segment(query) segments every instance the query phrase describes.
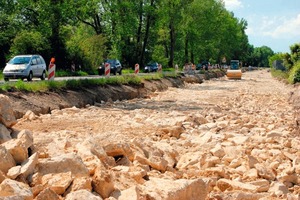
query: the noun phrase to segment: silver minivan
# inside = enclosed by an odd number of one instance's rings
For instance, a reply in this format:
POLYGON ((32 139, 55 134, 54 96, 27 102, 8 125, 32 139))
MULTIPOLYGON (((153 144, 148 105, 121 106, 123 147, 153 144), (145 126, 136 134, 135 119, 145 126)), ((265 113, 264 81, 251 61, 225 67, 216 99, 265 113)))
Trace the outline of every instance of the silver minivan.
POLYGON ((42 56, 38 55, 18 55, 14 57, 6 64, 6 65, 3 71, 4 80, 7 81, 10 79, 22 79, 22 80, 26 78, 28 81, 32 81, 32 78, 35 77, 42 79, 40 80, 45 80, 46 76, 46 69, 47 69, 45 61, 42 56))

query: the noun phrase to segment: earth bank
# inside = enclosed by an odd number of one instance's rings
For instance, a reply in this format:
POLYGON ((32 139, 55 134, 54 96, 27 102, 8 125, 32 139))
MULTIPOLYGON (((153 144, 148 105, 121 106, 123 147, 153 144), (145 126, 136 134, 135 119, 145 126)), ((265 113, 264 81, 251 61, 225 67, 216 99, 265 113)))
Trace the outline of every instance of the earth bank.
MULTIPOLYGON (((74 107, 52 110, 47 114, 39 115, 30 111, 17 120, 12 119, 12 108, 7 113, 2 121, 6 130, 5 140, 1 142, 1 157, 6 158, 6 162, 1 161, 0 166, 5 166, 0 177, 0 196, 21 196, 25 199, 75 199, 81 197, 92 199, 238 199, 299 199, 300 148, 300 140, 296 133, 298 129, 295 125, 294 107, 288 101, 290 94, 296 94, 295 88, 281 83, 271 78, 270 74, 265 71, 244 73, 242 81, 230 81, 223 78, 208 80, 201 84, 181 81, 164 91, 152 85, 150 90, 141 89, 145 95, 141 98, 117 100, 112 97, 105 100, 97 100, 95 104, 86 105, 81 109, 74 107)), ((8 98, 3 97, 0 105, 4 105, 8 98)), ((7 104, 1 108, 10 108, 7 104)))
POLYGON ((176 78, 165 78, 158 80, 146 80, 140 85, 110 85, 86 88, 80 88, 77 90, 61 90, 35 93, 18 91, 19 92, 4 92, 3 94, 10 97, 14 110, 15 115, 17 119, 22 118, 28 110, 29 110, 36 114, 46 114, 51 113, 52 110, 74 107, 82 108, 88 105, 92 105, 105 101, 113 101, 140 98, 144 98, 153 92, 166 90, 170 87, 183 87, 185 82, 202 83, 204 79, 224 76, 224 72, 219 73, 208 73, 204 75, 188 76, 183 76, 176 78))

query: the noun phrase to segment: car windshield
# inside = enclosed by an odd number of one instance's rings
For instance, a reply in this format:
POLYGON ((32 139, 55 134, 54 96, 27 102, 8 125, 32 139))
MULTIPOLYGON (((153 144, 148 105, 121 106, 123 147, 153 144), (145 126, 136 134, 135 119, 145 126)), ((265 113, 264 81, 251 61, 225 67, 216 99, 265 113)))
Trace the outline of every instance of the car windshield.
POLYGON ((147 66, 156 66, 158 64, 156 63, 148 63, 147 66))
POLYGON ((110 60, 105 60, 105 63, 114 64, 115 62, 115 60, 109 59, 110 60))
POLYGON ((16 64, 14 65, 19 64, 28 64, 30 61, 30 57, 15 57, 8 62, 10 64, 16 64))

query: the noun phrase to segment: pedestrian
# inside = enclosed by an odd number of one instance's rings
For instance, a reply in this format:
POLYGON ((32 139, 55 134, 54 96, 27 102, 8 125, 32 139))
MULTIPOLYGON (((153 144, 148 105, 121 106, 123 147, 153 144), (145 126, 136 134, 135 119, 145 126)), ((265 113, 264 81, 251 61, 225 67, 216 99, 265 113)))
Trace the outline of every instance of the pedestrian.
POLYGON ((175 72, 179 71, 178 70, 178 64, 175 64, 175 72))

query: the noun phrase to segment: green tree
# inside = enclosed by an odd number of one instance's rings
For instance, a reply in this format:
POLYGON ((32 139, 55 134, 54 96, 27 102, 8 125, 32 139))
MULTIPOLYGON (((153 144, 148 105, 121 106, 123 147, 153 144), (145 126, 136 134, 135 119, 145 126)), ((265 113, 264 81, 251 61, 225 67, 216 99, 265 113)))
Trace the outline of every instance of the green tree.
POLYGON ((274 55, 274 54, 273 50, 270 47, 264 46, 260 47, 255 47, 252 56, 253 60, 253 64, 254 66, 263 67, 269 67, 269 58, 274 55))
POLYGON ((19 30, 19 23, 15 18, 16 2, 12 0, 8 0, 4 1, 5 0, 0 0, 0 67, 3 68, 8 59, 9 55, 9 50, 11 45, 11 41, 19 30))
POLYGON ((295 43, 297 44, 294 44, 290 46, 291 56, 291 61, 294 63, 298 62, 299 60, 300 62, 300 43, 295 43))
POLYGON ((40 54, 50 48, 50 47, 47 42, 43 39, 43 37, 40 32, 24 30, 17 34, 13 41, 13 43, 10 50, 12 55, 23 54, 40 54))

